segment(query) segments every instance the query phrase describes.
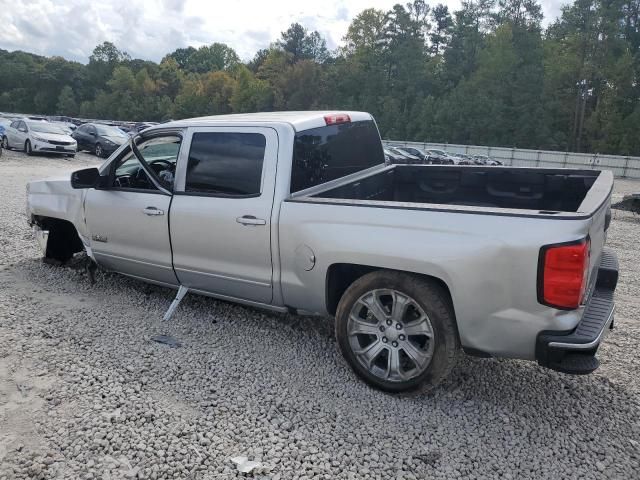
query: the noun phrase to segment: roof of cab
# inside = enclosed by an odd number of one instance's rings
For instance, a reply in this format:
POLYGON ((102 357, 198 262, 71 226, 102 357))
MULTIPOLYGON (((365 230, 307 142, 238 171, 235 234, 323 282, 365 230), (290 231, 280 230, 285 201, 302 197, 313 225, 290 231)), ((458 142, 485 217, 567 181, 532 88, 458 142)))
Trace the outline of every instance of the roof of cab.
POLYGON ((300 131, 327 125, 324 116, 335 114, 346 114, 350 116, 351 121, 358 121, 371 120, 372 116, 367 112, 346 111, 328 110, 326 111, 294 111, 266 112, 220 115, 179 120, 162 124, 149 128, 147 131, 170 127, 209 126, 237 124, 278 123, 286 123, 291 125, 295 131, 300 131))

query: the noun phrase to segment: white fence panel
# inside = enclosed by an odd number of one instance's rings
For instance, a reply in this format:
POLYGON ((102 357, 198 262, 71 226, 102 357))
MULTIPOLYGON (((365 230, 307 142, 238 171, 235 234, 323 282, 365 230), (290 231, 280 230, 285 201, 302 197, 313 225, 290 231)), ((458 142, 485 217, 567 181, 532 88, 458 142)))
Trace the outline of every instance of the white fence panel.
POLYGON ((550 151, 468 145, 395 141, 385 141, 386 144, 401 146, 411 146, 423 149, 435 149, 471 155, 486 155, 501 161, 506 165, 529 167, 597 169, 611 170, 615 176, 620 177, 640 179, 640 157, 592 154, 569 152, 550 151))

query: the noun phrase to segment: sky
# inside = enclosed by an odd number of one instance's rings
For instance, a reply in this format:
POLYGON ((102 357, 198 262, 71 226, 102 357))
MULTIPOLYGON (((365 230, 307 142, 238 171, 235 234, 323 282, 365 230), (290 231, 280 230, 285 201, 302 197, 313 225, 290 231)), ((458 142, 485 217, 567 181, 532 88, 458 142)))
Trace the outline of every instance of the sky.
MULTIPOLYGON (((215 42, 225 43, 234 49, 243 60, 250 60, 258 49, 266 47, 294 22, 298 22, 311 31, 316 30, 324 36, 330 49, 338 47, 352 19, 365 8, 388 10, 396 3, 406 3, 406 0, 257 0, 21 0, 0 0, 0 48, 11 51, 21 50, 47 56, 57 55, 86 64, 94 47, 104 41, 110 41, 133 57, 158 62, 164 55, 181 47, 192 46, 197 47, 215 42)), ((563 0, 541 0, 546 24, 558 16, 563 0)), ((459 7, 460 0, 432 0, 429 4, 444 3, 453 11, 459 7)))

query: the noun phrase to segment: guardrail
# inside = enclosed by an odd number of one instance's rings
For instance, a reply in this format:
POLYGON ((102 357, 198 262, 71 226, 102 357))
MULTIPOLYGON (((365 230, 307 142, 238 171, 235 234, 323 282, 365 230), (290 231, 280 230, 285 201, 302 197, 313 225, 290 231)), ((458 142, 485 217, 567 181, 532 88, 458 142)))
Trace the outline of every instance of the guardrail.
POLYGON ((385 139, 384 144, 399 146, 410 146, 422 149, 436 149, 454 153, 461 153, 471 155, 486 155, 501 161, 506 165, 535 167, 597 169, 611 170, 616 177, 640 179, 640 157, 578 153, 553 151, 467 145, 421 142, 389 141, 385 139))

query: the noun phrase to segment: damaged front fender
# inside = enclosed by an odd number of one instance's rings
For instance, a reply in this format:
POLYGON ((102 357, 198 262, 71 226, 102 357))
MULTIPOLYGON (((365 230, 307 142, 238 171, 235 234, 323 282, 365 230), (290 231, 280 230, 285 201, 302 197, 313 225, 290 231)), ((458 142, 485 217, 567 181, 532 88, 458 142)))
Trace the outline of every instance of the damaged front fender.
POLYGON ((36 219, 41 217, 65 220, 73 224, 81 238, 87 238, 86 226, 84 220, 83 203, 86 190, 73 190, 70 183, 70 176, 32 181, 27 184, 27 216, 32 224, 37 223, 36 219))

